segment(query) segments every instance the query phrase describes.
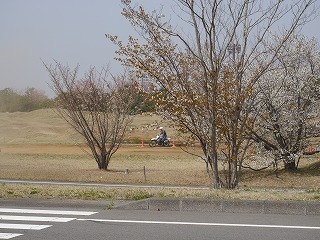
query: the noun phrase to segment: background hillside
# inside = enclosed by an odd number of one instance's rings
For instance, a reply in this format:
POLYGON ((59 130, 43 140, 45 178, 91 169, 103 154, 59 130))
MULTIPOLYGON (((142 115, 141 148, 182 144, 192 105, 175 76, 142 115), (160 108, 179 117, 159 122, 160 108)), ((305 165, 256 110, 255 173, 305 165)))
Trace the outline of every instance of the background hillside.
MULTIPOLYGON (((83 141, 81 137, 61 118, 57 114, 54 109, 42 109, 29 112, 22 112, 6 113, 0 112, 0 144, 67 144, 82 143, 83 141)), ((142 140, 147 141, 158 133, 159 126, 163 126, 167 128, 167 132, 171 138, 174 134, 174 129, 169 127, 169 123, 165 122, 157 115, 144 113, 146 114, 136 115, 132 124, 131 124, 126 142, 140 144, 142 140)))

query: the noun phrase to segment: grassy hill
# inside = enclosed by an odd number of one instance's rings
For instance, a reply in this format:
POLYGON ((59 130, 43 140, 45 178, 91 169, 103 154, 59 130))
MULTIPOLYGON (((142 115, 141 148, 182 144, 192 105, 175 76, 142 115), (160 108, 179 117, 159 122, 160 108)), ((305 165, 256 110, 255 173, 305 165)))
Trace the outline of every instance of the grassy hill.
POLYGON ((78 137, 65 121, 56 114, 54 110, 50 109, 43 109, 30 112, 0 113, 0 133, 1 131, 0 142, 2 144, 22 144, 57 143, 71 143, 75 141, 78 137))
MULTIPOLYGON (((57 114, 53 109, 42 109, 37 111, 28 112, 0 113, 0 144, 67 144, 82 143, 83 141, 81 137, 61 118, 57 114)), ((173 129, 169 129, 169 124, 163 121, 159 116, 148 114, 135 116, 133 123, 131 125, 128 133, 127 142, 134 143, 141 143, 142 139, 147 140, 158 134, 158 127, 161 126, 168 128, 168 134, 172 136, 174 134, 173 129)))

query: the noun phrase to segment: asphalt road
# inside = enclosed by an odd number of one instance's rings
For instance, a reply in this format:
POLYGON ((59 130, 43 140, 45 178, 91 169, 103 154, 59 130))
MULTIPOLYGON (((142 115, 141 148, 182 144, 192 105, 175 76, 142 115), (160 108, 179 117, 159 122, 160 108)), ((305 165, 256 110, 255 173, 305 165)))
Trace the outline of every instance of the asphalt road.
POLYGON ((104 210, 104 204, 99 204, 92 202, 64 202, 51 200, 49 201, 33 202, 29 200, 8 200, 0 199, 0 239, 4 239, 31 240, 80 240, 121 239, 126 240, 157 239, 162 240, 174 239, 193 240, 197 239, 224 240, 268 240, 273 239, 318 240, 320 235, 320 216, 311 216, 248 214, 241 214, 194 212, 186 212, 122 210, 104 210))

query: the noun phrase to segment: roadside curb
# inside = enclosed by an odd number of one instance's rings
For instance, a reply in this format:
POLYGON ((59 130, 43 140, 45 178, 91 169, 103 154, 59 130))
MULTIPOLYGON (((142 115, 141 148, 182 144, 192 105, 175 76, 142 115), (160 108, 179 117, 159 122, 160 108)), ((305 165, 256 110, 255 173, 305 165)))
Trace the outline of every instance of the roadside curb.
POLYGON ((150 199, 141 200, 119 206, 115 206, 114 209, 125 210, 139 210, 162 211, 196 211, 201 212, 234 213, 268 214, 300 215, 307 215, 320 216, 320 202, 307 202, 285 201, 238 200, 205 199, 197 199, 193 198, 191 199, 185 198, 181 199, 173 198, 148 198, 150 199))
POLYGON ((94 209, 106 210, 110 209, 119 210, 136 210, 159 211, 178 211, 224 213, 236 213, 259 214, 271 214, 294 215, 299 215, 320 216, 320 202, 275 201, 247 200, 234 200, 214 199, 192 198, 151 198, 137 201, 129 200, 90 200, 54 199, 26 199, 22 198, 12 199, 8 199, 0 198, 0 204, 2 207, 7 206, 17 205, 33 207, 49 207, 58 208, 60 207, 94 209))

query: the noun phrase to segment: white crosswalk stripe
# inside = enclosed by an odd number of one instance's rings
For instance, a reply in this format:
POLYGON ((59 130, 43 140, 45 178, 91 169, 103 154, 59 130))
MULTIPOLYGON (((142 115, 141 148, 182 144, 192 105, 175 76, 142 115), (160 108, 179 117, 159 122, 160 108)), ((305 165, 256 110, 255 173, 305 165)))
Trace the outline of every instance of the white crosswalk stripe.
POLYGON ((88 216, 97 213, 97 212, 79 211, 66 211, 52 210, 48 210, 30 209, 20 209, 4 208, 0 208, 0 212, 5 213, 14 213, 37 214, 41 214, 66 215, 75 215, 88 216))
POLYGON ((40 230, 53 226, 51 225, 39 225, 23 224, 10 224, 0 223, 0 229, 14 229, 31 230, 40 230))
POLYGON ((0 239, 10 239, 16 237, 24 235, 22 234, 8 233, 0 233, 0 239))
POLYGON ((33 221, 50 222, 68 222, 73 220, 77 218, 70 218, 52 217, 44 217, 26 216, 18 216, 4 215, 0 215, 0 220, 4 220, 21 221, 33 221))
POLYGON ((29 224, 29 222, 39 222, 44 223, 48 222, 53 223, 66 223, 70 221, 77 219, 73 217, 61 217, 57 215, 78 216, 89 216, 94 214, 98 212, 80 211, 65 211, 45 209, 32 209, 10 208, 0 208, 0 213, 6 213, 6 214, 0 215, 0 229, 8 229, 18 231, 15 233, 0 233, 0 239, 10 239, 24 235, 17 230, 40 230, 51 227, 53 225, 39 224, 29 224), (18 223, 10 223, 10 221, 23 221, 27 223, 16 224, 18 223), (56 215, 55 217, 49 216, 44 216, 45 214, 50 215, 56 215), (40 216, 34 216, 30 214, 42 215, 40 216), (27 215, 19 215, 21 214, 29 214, 27 215), (18 215, 12 215, 14 214, 20 214, 18 215))

